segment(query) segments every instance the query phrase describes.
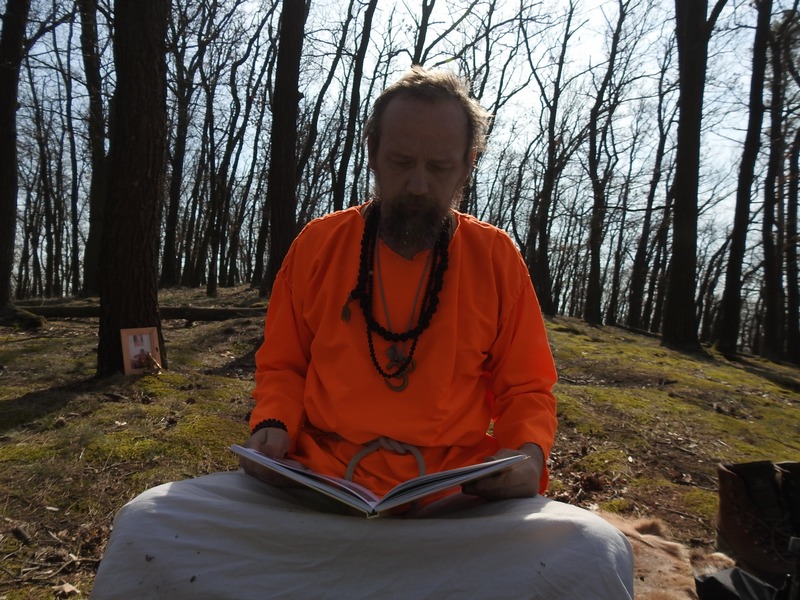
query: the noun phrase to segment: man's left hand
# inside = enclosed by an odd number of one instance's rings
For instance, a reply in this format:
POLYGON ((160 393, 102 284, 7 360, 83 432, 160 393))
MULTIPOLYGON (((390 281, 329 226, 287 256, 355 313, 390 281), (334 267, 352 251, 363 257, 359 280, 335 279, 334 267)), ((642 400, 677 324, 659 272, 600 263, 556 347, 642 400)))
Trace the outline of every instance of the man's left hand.
POLYGON ((469 483, 462 486, 463 493, 482 497, 489 500, 496 500, 537 496, 539 489, 539 485, 544 463, 543 452, 538 445, 531 443, 526 443, 517 450, 504 448, 497 451, 494 456, 486 458, 490 460, 522 454, 528 455, 530 459, 514 464, 507 470, 469 483))

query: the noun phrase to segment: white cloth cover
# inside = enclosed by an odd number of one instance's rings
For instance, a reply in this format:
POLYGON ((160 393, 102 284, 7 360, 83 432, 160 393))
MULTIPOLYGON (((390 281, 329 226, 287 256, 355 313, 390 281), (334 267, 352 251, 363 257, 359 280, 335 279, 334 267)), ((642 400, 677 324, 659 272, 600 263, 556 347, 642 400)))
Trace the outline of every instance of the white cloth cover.
POLYGON ((589 511, 541 497, 484 503, 426 518, 367 518, 320 511, 309 506, 310 491, 275 489, 239 471, 215 474, 158 486, 133 499, 119 512, 91 594, 91 599, 247 599, 251 598, 412 599, 449 599, 453 598, 623 600, 633 598, 633 559, 629 541, 615 528, 589 511))

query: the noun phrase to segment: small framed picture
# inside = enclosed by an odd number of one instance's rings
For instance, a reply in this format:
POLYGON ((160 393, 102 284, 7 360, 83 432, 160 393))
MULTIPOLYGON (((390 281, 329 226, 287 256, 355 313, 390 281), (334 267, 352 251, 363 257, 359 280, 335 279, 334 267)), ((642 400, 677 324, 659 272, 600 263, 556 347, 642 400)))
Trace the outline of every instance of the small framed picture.
POLYGON ((124 369, 125 375, 139 374, 156 369, 160 369, 161 359, 158 341, 158 333, 155 327, 121 329, 121 335, 124 369))

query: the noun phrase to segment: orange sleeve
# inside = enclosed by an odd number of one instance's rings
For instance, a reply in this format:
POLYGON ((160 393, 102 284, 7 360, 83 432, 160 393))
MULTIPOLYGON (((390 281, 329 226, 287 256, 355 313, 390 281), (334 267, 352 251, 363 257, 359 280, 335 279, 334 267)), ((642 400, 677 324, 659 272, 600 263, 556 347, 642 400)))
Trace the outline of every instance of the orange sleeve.
POLYGON ((526 267, 518 253, 517 268, 509 271, 519 274, 517 278, 509 280, 507 295, 512 300, 500 316, 497 337, 490 353, 489 370, 491 374, 491 387, 494 397, 493 401, 494 435, 501 447, 516 449, 526 443, 531 442, 541 447, 544 455, 545 463, 540 484, 540 491, 545 492, 549 479, 547 460, 553 445, 557 425, 555 396, 551 392, 557 376, 540 308, 526 267))
POLYGON ((303 321, 289 282, 295 259, 295 252, 291 249, 274 283, 266 317, 264 341, 256 354, 255 388, 252 394, 256 404, 250 418, 251 429, 263 420, 275 418, 284 422, 293 441, 304 421, 303 397, 310 356, 309 350, 311 334, 303 321))

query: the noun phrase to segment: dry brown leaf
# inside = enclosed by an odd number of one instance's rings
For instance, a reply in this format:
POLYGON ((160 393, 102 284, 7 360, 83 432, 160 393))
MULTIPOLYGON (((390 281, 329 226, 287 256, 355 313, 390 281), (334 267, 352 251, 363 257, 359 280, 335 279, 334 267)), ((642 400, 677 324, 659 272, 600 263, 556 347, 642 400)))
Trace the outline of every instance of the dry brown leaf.
POLYGON ((51 589, 56 597, 60 598, 67 597, 74 595, 81 595, 81 591, 70 583, 64 583, 57 586, 52 586, 51 589))

